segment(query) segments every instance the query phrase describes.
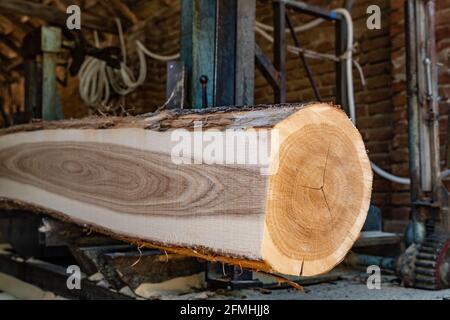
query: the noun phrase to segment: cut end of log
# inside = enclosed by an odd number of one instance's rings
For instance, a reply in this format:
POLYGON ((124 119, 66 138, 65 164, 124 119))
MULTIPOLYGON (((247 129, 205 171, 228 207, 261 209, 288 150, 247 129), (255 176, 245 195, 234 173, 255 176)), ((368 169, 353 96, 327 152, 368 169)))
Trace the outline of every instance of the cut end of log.
POLYGON ((273 269, 286 274, 305 276, 317 275, 328 271, 341 262, 356 240, 365 221, 370 203, 372 180, 372 170, 362 138, 345 113, 334 107, 324 104, 305 108, 295 113, 275 126, 280 135, 279 162, 276 173, 269 178, 269 196, 266 206, 265 227, 262 246, 262 257, 273 269))

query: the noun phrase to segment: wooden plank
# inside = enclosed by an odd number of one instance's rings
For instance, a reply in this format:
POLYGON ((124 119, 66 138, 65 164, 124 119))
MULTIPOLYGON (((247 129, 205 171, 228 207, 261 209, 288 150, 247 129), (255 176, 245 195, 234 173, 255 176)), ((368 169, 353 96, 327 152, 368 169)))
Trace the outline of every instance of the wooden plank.
POLYGON ((399 244, 402 239, 400 235, 393 233, 384 232, 378 231, 365 231, 361 232, 360 236, 356 242, 355 241, 354 247, 361 247, 374 246, 392 244, 399 244))
MULTIPOLYGON (((341 59, 335 63, 336 83, 336 103, 342 106, 345 111, 350 114, 348 101, 347 78, 346 64, 346 60, 341 59)), ((337 57, 342 56, 346 52, 347 46, 347 27, 345 19, 341 18, 336 20, 335 27, 335 52, 337 57)))
POLYGON ((160 283, 174 278, 188 276, 205 271, 205 264, 194 258, 176 254, 169 254, 156 250, 147 250, 140 253, 136 250, 133 252, 124 252, 108 253, 104 254, 104 258, 111 267, 118 271, 120 277, 130 288, 135 289, 139 287, 142 283, 160 283))
POLYGON ((343 111, 327 104, 264 106, 241 108, 208 108, 203 111, 171 110, 136 118, 96 118, 38 123, 0 130, 0 196, 5 202, 12 201, 33 210, 88 226, 94 230, 144 245, 203 258, 237 264, 243 267, 306 276, 326 272, 340 262, 356 240, 364 223, 370 202, 372 171, 361 136, 343 111), (199 122, 203 125, 205 138, 199 145, 199 122), (224 156, 218 158, 219 150, 210 151, 219 145, 224 156), (210 133, 218 144, 210 144, 210 133), (258 156, 250 162, 252 154, 258 156))
POLYGON ((139 21, 139 20, 135 14, 129 8, 125 3, 120 0, 109 0, 109 1, 117 10, 122 15, 126 18, 133 24, 137 24, 139 21))

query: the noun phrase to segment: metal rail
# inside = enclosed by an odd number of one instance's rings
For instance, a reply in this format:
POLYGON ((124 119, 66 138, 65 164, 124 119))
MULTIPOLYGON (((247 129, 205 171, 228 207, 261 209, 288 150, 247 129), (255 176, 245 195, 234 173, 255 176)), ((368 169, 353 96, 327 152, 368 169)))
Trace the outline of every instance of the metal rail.
POLYGON ((107 289, 99 286, 92 282, 86 279, 81 279, 81 290, 76 289, 72 290, 68 289, 66 282, 68 276, 64 267, 40 261, 33 261, 23 262, 13 259, 13 255, 0 254, 0 272, 4 273, 28 283, 36 286, 44 290, 53 292, 56 294, 69 299, 108 300, 134 300, 133 298, 107 289))

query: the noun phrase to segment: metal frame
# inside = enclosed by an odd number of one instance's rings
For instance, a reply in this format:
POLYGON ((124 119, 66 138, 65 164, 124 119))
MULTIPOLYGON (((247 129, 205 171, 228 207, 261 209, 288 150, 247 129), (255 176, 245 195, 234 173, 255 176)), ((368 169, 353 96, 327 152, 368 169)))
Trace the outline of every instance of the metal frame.
POLYGON ((274 97, 276 103, 282 103, 286 102, 286 52, 285 48, 286 44, 285 33, 285 13, 286 9, 285 5, 281 2, 273 2, 273 21, 274 29, 273 36, 274 40, 273 45, 273 53, 274 65, 275 69, 279 71, 279 77, 278 86, 274 87, 274 97))
MULTIPOLYGON (((434 232, 436 222, 441 222, 440 228, 450 232, 450 227, 448 207, 448 193, 441 181, 439 133, 438 87, 435 39, 435 0, 405 0, 405 16, 407 88, 409 165, 411 183, 412 220, 415 226, 417 222, 427 224, 428 233, 434 232)), ((422 239, 414 239, 416 243, 422 239)))
MULTIPOLYGON (((273 51, 274 57, 273 65, 257 45, 255 51, 256 65, 273 89, 275 94, 275 103, 284 103, 286 100, 286 73, 285 69, 286 59, 286 49, 285 29, 286 23, 290 30, 292 26, 286 11, 287 7, 295 11, 322 18, 331 21, 336 21, 336 55, 340 56, 346 52, 346 23, 345 19, 334 11, 325 9, 299 1, 283 0, 278 0, 273 3, 274 15, 273 13, 274 37, 273 51)), ((336 62, 336 102, 347 112, 349 112, 346 82, 346 73, 345 60, 336 62)), ((321 98, 314 81, 311 71, 302 54, 300 57, 315 94, 317 100, 321 100, 321 98)), ((300 46, 298 39, 293 31, 291 31, 296 46, 300 46)), ((345 6, 350 12, 353 1, 347 1, 345 6)))
MULTIPOLYGON (((321 96, 316 84, 311 70, 304 54, 304 52, 300 52, 299 54, 302 65, 305 70, 306 73, 312 88, 314 92, 315 97, 317 101, 322 101, 321 96)), ((301 47, 300 43, 296 34, 291 20, 287 12, 285 14, 286 23, 290 31, 290 33, 296 47, 300 49, 301 47)))

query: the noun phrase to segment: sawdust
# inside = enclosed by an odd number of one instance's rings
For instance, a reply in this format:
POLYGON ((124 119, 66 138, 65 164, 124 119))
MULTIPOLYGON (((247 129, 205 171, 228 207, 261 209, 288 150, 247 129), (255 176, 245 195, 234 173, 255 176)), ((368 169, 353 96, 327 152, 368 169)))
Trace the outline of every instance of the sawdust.
POLYGON ((103 273, 102 275, 100 272, 98 272, 94 274, 88 277, 90 278, 87 278, 91 281, 96 282, 98 282, 104 279, 103 273))
POLYGON ((0 291, 0 300, 16 300, 17 298, 11 295, 5 293, 1 293, 0 291))
POLYGON ((135 291, 136 294, 144 298, 151 299, 170 299, 174 296, 190 293, 200 290, 205 289, 206 285, 205 280, 205 275, 204 272, 185 277, 180 277, 168 280, 164 282, 158 283, 145 283, 140 285, 135 291))
POLYGON ((12 249, 12 248, 9 244, 5 243, 0 243, 0 254, 7 254, 10 252, 8 251, 12 249))
POLYGON ((1 294, 7 299, 16 298, 16 299, 35 300, 63 300, 63 298, 54 294, 55 293, 45 291, 37 287, 27 283, 5 274, 0 273, 0 291, 5 291, 1 294))

